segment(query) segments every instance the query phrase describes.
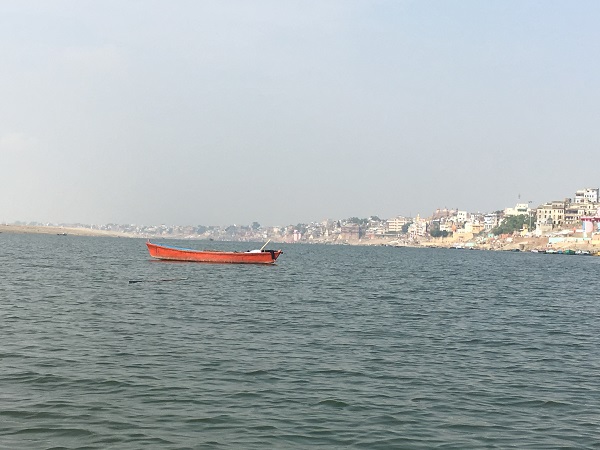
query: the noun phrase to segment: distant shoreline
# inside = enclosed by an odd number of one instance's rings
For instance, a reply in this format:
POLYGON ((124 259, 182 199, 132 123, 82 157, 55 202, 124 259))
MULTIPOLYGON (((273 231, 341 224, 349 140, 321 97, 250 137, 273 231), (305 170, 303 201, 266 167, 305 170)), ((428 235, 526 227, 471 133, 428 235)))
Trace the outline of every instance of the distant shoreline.
POLYGON ((0 233, 19 234, 48 234, 61 235, 94 236, 117 237, 139 237, 125 233, 102 230, 98 230, 82 228, 77 228, 53 226, 42 226, 20 225, 8 225, 0 224, 0 233))
MULTIPOLYGON (((454 247, 501 251, 513 250, 530 251, 536 249, 542 250, 551 247, 557 250, 569 249, 590 251, 596 254, 600 251, 600 242, 596 240, 584 243, 568 242, 555 243, 551 245, 547 237, 524 237, 517 236, 507 239, 498 239, 482 244, 469 244, 465 241, 449 238, 439 238, 424 240, 420 242, 401 242, 397 240, 381 239, 366 239, 350 240, 342 242, 338 241, 325 241, 317 240, 310 242, 301 242, 307 244, 312 244, 366 246, 384 246, 422 248, 450 248, 454 247)), ((165 239, 187 239, 183 237, 171 236, 142 236, 135 234, 116 231, 100 230, 84 228, 52 226, 12 225, 0 224, 0 233, 15 234, 32 234, 65 235, 93 237, 109 237, 146 239, 150 238, 165 239)), ((274 238, 273 243, 277 242, 274 238)))

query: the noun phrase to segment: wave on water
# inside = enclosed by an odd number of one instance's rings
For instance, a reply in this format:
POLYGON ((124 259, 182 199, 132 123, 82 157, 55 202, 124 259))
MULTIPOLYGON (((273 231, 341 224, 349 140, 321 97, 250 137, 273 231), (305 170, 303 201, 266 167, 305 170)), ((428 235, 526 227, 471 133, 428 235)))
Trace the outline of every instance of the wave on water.
POLYGON ((149 260, 142 239, 74 238, 64 248, 52 236, 0 235, 0 263, 1 372, 0 449, 55 448, 207 448, 282 449, 318 446, 329 448, 598 448, 597 411, 600 395, 597 385, 600 361, 594 357, 600 341, 596 286, 589 278, 600 258, 551 257, 510 252, 454 252, 432 249, 361 248, 348 246, 288 245, 276 266, 266 268, 195 264, 158 264, 149 260), (186 280, 178 283, 133 283, 129 280, 186 280))

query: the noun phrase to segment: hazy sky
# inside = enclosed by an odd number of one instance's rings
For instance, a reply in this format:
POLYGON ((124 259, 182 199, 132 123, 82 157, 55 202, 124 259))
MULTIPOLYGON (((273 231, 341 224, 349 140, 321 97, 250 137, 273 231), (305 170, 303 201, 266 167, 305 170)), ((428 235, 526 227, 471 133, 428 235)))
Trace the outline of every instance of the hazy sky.
POLYGON ((57 222, 220 225, 239 224, 285 225, 334 218, 428 214, 442 207, 489 212, 529 200, 536 204, 573 195, 577 188, 600 186, 600 1, 363 0, 168 1, 2 0, 0 4, 0 221, 44 221, 57 222))

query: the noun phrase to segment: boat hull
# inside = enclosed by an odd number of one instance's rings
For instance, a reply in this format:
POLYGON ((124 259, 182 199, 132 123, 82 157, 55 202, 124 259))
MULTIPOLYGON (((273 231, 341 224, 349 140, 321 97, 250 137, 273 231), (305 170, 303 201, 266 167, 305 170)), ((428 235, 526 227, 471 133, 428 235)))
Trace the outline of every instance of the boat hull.
POLYGON ((232 252, 210 251, 198 251, 154 244, 148 241, 146 244, 152 258, 163 260, 214 263, 243 264, 273 264, 282 252, 281 250, 266 250, 258 252, 232 252))

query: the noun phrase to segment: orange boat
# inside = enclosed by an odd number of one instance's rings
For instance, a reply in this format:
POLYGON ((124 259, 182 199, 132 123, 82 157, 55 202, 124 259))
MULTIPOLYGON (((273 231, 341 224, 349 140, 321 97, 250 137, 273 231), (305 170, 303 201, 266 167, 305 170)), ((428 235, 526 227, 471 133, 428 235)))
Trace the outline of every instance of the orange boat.
POLYGON ((229 252, 210 250, 195 250, 162 245, 153 244, 148 240, 146 244, 151 257, 163 260, 199 262, 220 263, 249 264, 273 264, 276 260, 283 252, 280 250, 263 250, 266 245, 259 250, 254 250, 243 252, 229 252))

